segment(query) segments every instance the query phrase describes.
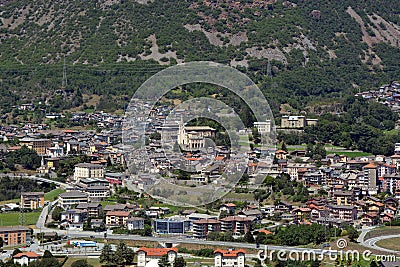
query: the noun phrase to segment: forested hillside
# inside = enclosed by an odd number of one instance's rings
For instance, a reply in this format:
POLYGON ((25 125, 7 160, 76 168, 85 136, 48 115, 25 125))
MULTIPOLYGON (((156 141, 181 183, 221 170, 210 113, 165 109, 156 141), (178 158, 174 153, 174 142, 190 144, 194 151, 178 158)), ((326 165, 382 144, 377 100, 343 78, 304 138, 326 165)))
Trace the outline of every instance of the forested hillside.
POLYGON ((83 95, 101 95, 96 107, 111 111, 124 107, 137 87, 147 78, 168 65, 197 60, 209 60, 232 65, 247 73, 259 84, 270 102, 274 112, 278 112, 279 104, 288 103, 300 111, 305 105, 328 99, 332 102, 360 90, 367 90, 400 78, 400 20, 397 1, 362 1, 352 0, 330 1, 309 0, 283 1, 201 1, 157 1, 107 0, 91 1, 53 0, 45 1, 29 0, 0 1, 0 108, 7 112, 12 110, 12 105, 31 102, 48 104, 50 112, 83 105, 83 95), (67 82, 65 88, 61 88, 64 57, 66 64, 67 82))

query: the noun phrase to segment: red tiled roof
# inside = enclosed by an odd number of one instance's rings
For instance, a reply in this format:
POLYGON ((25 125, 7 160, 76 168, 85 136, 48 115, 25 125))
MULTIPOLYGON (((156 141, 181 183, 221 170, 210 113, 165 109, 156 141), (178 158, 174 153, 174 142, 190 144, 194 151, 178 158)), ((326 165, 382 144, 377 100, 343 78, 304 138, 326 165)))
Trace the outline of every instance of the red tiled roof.
POLYGON ((178 248, 175 247, 171 248, 152 248, 143 247, 139 248, 138 252, 141 251, 145 252, 147 256, 160 257, 166 254, 171 251, 178 252, 178 248))
POLYGON ((245 222, 249 222, 253 219, 247 217, 233 216, 230 216, 226 217, 220 220, 223 221, 232 221, 245 222))
POLYGON ((29 258, 37 258, 41 255, 39 255, 33 252, 22 252, 20 253, 19 253, 13 256, 13 258, 21 258, 25 256, 29 258))
POLYGON ((370 163, 366 165, 365 164, 364 168, 370 169, 374 169, 378 166, 374 165, 376 164, 370 163))
POLYGON ((186 160, 193 161, 198 161, 202 159, 203 158, 197 158, 189 157, 191 158, 186 158, 186 160))
POLYGON ((128 217, 130 214, 130 212, 128 211, 108 211, 106 215, 107 216, 113 216, 124 217, 128 217))
POLYGON ((217 249, 213 252, 215 253, 213 254, 220 253, 223 255, 221 256, 228 257, 237 257, 239 253, 241 253, 245 254, 247 252, 243 249, 233 250, 227 250, 217 249))
POLYGON ((202 219, 195 221, 192 223, 197 224, 219 224, 220 222, 220 221, 213 219, 202 219))
POLYGON ((260 233, 266 233, 264 234, 268 235, 273 233, 265 229, 262 229, 257 231, 260 233))

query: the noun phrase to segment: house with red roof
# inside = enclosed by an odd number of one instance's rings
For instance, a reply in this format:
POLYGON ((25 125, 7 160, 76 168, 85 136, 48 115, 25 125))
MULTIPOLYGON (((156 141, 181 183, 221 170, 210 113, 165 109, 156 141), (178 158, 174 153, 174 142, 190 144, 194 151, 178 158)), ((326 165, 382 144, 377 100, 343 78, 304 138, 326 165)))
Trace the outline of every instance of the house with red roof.
POLYGON ((220 212, 225 212, 229 214, 235 214, 236 208, 236 204, 232 203, 225 203, 220 206, 220 212))
POLYGON ((246 251, 242 249, 234 250, 228 250, 216 249, 214 252, 214 257, 215 267, 223 267, 221 266, 228 267, 244 267, 245 265, 245 255, 246 251))
MULTIPOLYGON (((172 264, 175 260, 177 256, 178 250, 179 249, 175 247, 171 248, 152 248, 142 247, 138 249, 137 254, 137 267, 145 267, 150 261, 153 262, 158 263, 158 262, 162 256, 167 255, 168 259, 168 261, 172 264)), ((155 265, 153 266, 159 266, 157 265, 159 264, 155 265)))
POLYGON ((41 256, 34 252, 22 252, 13 256, 13 260, 14 264, 18 264, 17 263, 23 266, 24 265, 30 265, 28 264, 36 260, 41 256))

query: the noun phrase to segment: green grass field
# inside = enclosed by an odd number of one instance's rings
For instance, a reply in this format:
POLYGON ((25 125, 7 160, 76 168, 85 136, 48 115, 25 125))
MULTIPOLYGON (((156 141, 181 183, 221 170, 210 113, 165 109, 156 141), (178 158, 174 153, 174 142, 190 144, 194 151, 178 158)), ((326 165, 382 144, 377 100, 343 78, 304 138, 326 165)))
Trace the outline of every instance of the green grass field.
POLYGON ((382 247, 388 249, 399 251, 400 251, 400 237, 395 237, 397 238, 393 238, 381 240, 376 243, 377 246, 382 247))
POLYGON ((358 157, 367 156, 371 156, 372 154, 367 152, 355 151, 327 151, 327 154, 333 154, 344 155, 351 158, 358 157))
POLYGON ((68 258, 68 259, 63 266, 64 267, 71 267, 72 263, 79 260, 86 259, 89 265, 92 265, 94 267, 100 267, 103 265, 99 262, 101 261, 97 258, 68 258))
MULTIPOLYGON (((19 221, 20 213, 18 212, 8 212, 4 213, 0 213, 0 226, 15 226, 19 225, 19 221)), ((25 213, 25 225, 35 225, 40 215, 40 211, 36 211, 38 212, 31 212, 25 213)))
POLYGON ((66 190, 58 188, 56 189, 55 189, 47 193, 46 192, 44 198, 45 200, 46 201, 54 201, 60 194, 65 192, 66 190))
POLYGON ((389 227, 387 226, 383 226, 385 227, 381 227, 374 229, 367 233, 364 239, 367 240, 376 237, 387 235, 394 235, 399 234, 400 236, 400 227, 398 226, 389 227))

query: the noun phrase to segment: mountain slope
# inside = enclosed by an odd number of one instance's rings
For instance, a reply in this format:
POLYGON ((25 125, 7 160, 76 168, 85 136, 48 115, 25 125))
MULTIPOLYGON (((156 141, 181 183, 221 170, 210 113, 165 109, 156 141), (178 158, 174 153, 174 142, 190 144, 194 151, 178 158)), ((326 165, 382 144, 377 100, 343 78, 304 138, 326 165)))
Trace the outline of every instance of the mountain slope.
MULTIPOLYGON (((2 103, 15 103, 35 100, 50 103, 58 102, 58 110, 82 104, 81 94, 98 94, 103 96, 101 101, 103 109, 122 107, 137 87, 148 77, 169 64, 199 60, 210 60, 232 65, 246 72, 260 84, 276 110, 280 103, 288 102, 291 106, 301 109, 301 105, 310 101, 327 98, 339 98, 356 90, 366 90, 400 77, 400 16, 394 11, 398 8, 395 1, 319 1, 315 0, 299 1, 180 1, 143 1, 139 2, 124 0, 78 1, 66 0, 32 1, 3 1, 0 13, 0 89, 2 93, 2 103), (68 90, 72 90, 71 102, 54 99, 62 82, 62 63, 65 57, 67 64, 68 90)), ((9 105, 1 105, 7 110, 9 105)), ((62 92, 60 98, 67 93, 62 92)))

